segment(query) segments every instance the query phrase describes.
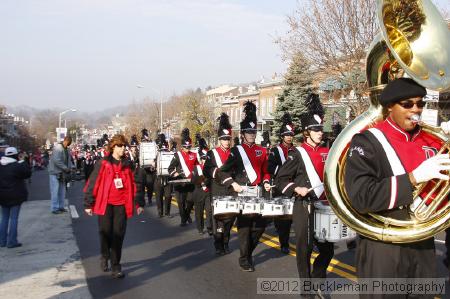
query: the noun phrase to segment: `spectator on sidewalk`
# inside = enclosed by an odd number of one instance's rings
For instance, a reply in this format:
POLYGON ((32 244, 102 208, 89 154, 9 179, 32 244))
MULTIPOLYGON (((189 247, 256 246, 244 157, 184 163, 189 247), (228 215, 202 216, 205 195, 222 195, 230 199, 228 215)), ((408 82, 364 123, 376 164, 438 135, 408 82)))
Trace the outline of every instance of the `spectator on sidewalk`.
POLYGON ((22 160, 19 161, 18 152, 15 147, 8 147, 5 151, 5 156, 2 157, 0 161, 0 204, 2 208, 2 217, 0 225, 0 247, 4 247, 13 248, 22 246, 22 244, 18 242, 17 237, 18 220, 21 204, 27 200, 28 192, 24 181, 31 176, 31 171, 30 167, 26 161, 22 160))
POLYGON ((73 168, 68 149, 72 142, 72 138, 70 136, 66 136, 62 143, 58 143, 53 149, 48 168, 51 199, 51 213, 56 214, 62 213, 67 211, 64 207, 64 203, 66 187, 66 183, 69 182, 71 169, 73 168))
POLYGON ((138 191, 142 189, 142 182, 137 175, 135 180, 133 171, 131 161, 125 157, 125 146, 127 142, 126 138, 119 134, 112 137, 108 145, 108 151, 110 154, 105 156, 102 160, 97 162, 85 186, 85 211, 88 215, 97 214, 99 227, 101 254, 101 260, 100 265, 103 272, 109 271, 109 261, 111 262, 112 274, 113 278, 122 278, 125 276, 122 271, 120 262, 123 242, 126 230, 127 223, 127 219, 132 216, 136 198, 136 206, 138 215, 143 212, 145 203, 143 193, 138 191))

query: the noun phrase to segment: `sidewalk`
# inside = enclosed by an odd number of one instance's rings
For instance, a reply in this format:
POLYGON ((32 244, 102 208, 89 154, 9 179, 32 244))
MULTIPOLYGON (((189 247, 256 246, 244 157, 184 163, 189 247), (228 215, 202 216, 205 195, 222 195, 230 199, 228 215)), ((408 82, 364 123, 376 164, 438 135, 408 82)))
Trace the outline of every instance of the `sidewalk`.
MULTIPOLYGON (((81 262, 79 251, 73 232, 70 213, 54 215, 49 212, 50 200, 34 200, 25 202, 22 206, 19 218, 19 240, 24 246, 12 249, 0 248, 0 297, 9 299, 18 298, 80 298, 87 299, 91 298, 87 285, 84 269, 81 262)), ((40 188, 30 188, 30 197, 35 192, 40 192, 40 188)))

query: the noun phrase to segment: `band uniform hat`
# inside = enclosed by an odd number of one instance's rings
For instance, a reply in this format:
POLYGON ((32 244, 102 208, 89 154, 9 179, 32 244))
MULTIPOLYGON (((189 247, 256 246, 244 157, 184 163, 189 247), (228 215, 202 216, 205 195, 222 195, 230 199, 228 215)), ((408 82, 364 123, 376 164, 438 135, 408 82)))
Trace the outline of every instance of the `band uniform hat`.
POLYGON ((10 147, 6 148, 5 152, 5 156, 13 156, 18 154, 18 150, 14 147, 10 147))
POLYGON ((145 128, 144 127, 141 131, 142 135, 141 137, 141 141, 149 141, 150 137, 149 139, 149 133, 147 129, 145 128))
POLYGON ((136 135, 132 135, 131 137, 130 144, 131 147, 137 147, 139 143, 138 142, 137 136, 136 135))
POLYGON ((218 132, 217 134, 219 139, 226 139, 230 138, 231 140, 232 127, 229 121, 229 117, 226 113, 222 113, 218 119, 219 121, 219 125, 218 132))
POLYGON ((207 158, 208 146, 206 140, 203 138, 201 136, 198 142, 198 154, 201 159, 205 159, 207 158))
POLYGON ((241 132, 253 132, 253 133, 257 131, 257 120, 256 111, 257 109, 255 104, 251 101, 247 101, 244 105, 244 112, 245 116, 243 120, 242 120, 240 124, 240 128, 241 132))
POLYGON ((188 128, 184 128, 182 131, 181 136, 181 146, 184 147, 191 147, 192 145, 192 141, 190 137, 190 132, 188 128))
POLYGON ((323 130, 323 124, 324 110, 322 105, 320 101, 319 95, 315 94, 316 93, 312 93, 307 96, 305 103, 307 108, 307 112, 300 115, 300 118, 303 131, 310 130, 315 130, 319 131, 323 130))
POLYGON ((382 92, 380 96, 380 105, 384 106, 404 100, 419 97, 424 97, 427 93, 425 88, 410 78, 398 78, 388 83, 382 92))
POLYGON ((291 135, 291 136, 295 135, 294 130, 295 128, 290 114, 286 112, 282 117, 281 120, 282 125, 281 126, 279 132, 280 136, 282 136, 291 135))

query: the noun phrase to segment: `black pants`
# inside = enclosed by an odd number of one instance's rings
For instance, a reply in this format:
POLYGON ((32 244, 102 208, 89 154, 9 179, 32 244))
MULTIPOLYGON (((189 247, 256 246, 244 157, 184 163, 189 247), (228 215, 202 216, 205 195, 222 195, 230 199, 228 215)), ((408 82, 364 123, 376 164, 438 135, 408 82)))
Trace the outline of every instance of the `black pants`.
POLYGON ((117 206, 107 205, 105 215, 99 215, 98 218, 100 241, 101 253, 102 259, 111 259, 111 266, 113 271, 121 271, 120 259, 121 260, 122 247, 127 225, 127 219, 124 205, 117 206))
POLYGON ((153 195, 155 181, 156 177, 156 173, 153 171, 154 172, 150 172, 146 170, 144 170, 145 176, 144 184, 144 188, 146 188, 148 203, 149 204, 151 204, 153 195))
POLYGON ((265 230, 266 224, 266 220, 261 216, 252 217, 244 216, 241 214, 237 216, 237 220, 238 236, 240 251, 239 264, 242 266, 253 265, 252 254, 258 244, 260 238, 265 230))
POLYGON ((162 176, 158 177, 155 184, 156 194, 156 202, 159 215, 170 215, 170 211, 172 196, 172 187, 171 185, 167 183, 167 178, 165 177, 160 177, 162 176))
POLYGON ((295 234, 297 267, 299 275, 299 278, 326 278, 326 270, 334 254, 334 244, 329 242, 318 242, 314 237, 314 217, 313 204, 309 204, 305 201, 301 201, 297 200, 294 204, 293 217, 293 223, 295 234), (316 258, 313 265, 313 270, 311 273, 311 268, 310 261, 314 243, 319 250, 319 254, 316 258), (310 206, 310 210, 308 210, 308 205, 310 206))
POLYGON ((280 219, 275 217, 274 220, 274 224, 278 233, 279 237, 280 247, 283 248, 289 248, 289 241, 291 226, 292 224, 292 220, 288 219, 280 219))
POLYGON ((221 220, 213 219, 213 227, 214 241, 214 245, 215 249, 224 250, 224 247, 228 247, 232 227, 235 221, 236 217, 232 217, 232 218, 221 220))
POLYGON ((209 192, 205 192, 202 188, 201 186, 196 186, 193 195, 196 224, 198 231, 203 231, 205 224, 204 212, 207 210, 206 225, 206 227, 211 227, 210 219, 208 219, 208 215, 207 204, 209 205, 209 213, 211 213, 211 206, 209 200, 210 195, 209 192))
POLYGON ((450 270, 450 228, 447 228, 445 231, 446 235, 445 240, 446 252, 446 256, 447 262, 449 265, 448 269, 449 268, 450 270))
MULTIPOLYGON (((432 278, 437 276, 436 267, 434 238, 415 243, 403 244, 392 244, 375 241, 361 237, 358 242, 356 253, 357 276, 361 278, 432 278)), ((360 295, 360 298, 434 298, 434 295, 426 296, 426 295, 374 294, 369 294, 365 295, 360 295)))
POLYGON ((188 191, 184 192, 180 191, 178 192, 177 201, 182 225, 183 224, 185 224, 187 220, 190 216, 192 209, 194 205, 193 196, 193 191, 188 191))

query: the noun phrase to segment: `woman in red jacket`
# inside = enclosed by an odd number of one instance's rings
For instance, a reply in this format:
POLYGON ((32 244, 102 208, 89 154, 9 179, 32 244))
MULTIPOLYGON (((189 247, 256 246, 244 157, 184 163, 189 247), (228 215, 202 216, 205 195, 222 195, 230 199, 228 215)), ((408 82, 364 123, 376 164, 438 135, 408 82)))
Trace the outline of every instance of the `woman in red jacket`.
POLYGON ((115 278, 122 278, 125 276, 121 269, 120 261, 123 242, 126 230, 127 219, 132 216, 136 198, 137 205, 136 206, 138 215, 143 212, 144 202, 142 194, 135 191, 141 188, 135 184, 141 185, 140 180, 135 180, 131 162, 125 158, 125 146, 127 142, 126 138, 119 134, 112 137, 109 144, 108 149, 109 154, 100 161, 95 164, 95 168, 90 176, 85 188, 85 212, 89 215, 97 214, 98 218, 101 250, 101 267, 104 272, 109 271, 108 261, 111 261, 112 276, 115 278))

